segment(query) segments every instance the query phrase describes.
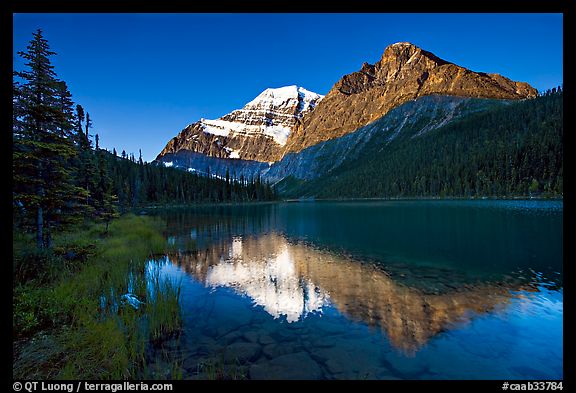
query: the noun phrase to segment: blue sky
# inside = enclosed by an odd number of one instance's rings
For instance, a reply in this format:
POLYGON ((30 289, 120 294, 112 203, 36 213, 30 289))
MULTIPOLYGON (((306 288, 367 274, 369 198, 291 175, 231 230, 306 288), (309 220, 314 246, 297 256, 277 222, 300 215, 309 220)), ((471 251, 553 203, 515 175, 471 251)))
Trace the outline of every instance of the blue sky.
POLYGON ((379 60, 385 47, 395 42, 409 41, 449 61, 476 71, 498 73, 518 81, 525 81, 540 90, 562 85, 563 57, 562 14, 14 14, 14 69, 21 69, 23 64, 16 52, 24 49, 36 28, 42 28, 52 50, 58 53, 52 60, 59 77, 67 82, 75 100, 89 112, 94 123, 94 133, 99 133, 104 148, 137 153, 140 147, 145 161, 153 160, 169 139, 187 125, 201 118, 216 118, 242 106, 266 88, 295 84, 324 95, 341 76, 359 69, 364 61, 374 63, 379 60))

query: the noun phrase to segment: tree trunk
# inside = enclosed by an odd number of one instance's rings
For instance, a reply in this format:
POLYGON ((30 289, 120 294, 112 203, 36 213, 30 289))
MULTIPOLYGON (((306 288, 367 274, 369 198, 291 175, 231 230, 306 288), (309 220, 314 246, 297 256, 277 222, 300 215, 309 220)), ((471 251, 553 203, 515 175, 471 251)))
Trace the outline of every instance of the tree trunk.
POLYGON ((51 249, 52 245, 52 237, 49 228, 46 228, 45 233, 45 248, 50 249, 51 249))
POLYGON ((43 210, 41 206, 40 205, 37 209, 36 230, 36 235, 37 247, 38 249, 42 249, 44 245, 43 232, 43 224, 44 226, 43 217, 43 210))
MULTIPOLYGON (((40 199, 40 201, 37 209, 36 226, 36 234, 37 248, 40 249, 44 248, 44 214, 42 206, 42 201, 44 201, 44 195, 45 193, 43 185, 38 185, 37 189, 37 193, 40 199)), ((40 179, 43 179, 43 164, 41 160, 38 166, 38 175, 40 179)))

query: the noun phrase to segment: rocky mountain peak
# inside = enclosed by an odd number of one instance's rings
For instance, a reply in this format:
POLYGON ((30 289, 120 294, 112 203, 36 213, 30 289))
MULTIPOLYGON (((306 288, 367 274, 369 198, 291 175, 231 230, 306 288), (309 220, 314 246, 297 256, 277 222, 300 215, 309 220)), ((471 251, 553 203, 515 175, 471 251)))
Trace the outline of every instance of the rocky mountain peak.
POLYGON ((415 53, 422 53, 422 49, 408 42, 399 42, 390 45, 386 47, 381 58, 380 62, 384 62, 390 59, 405 60, 402 62, 406 63, 415 53))
POLYGON ((448 62, 436 56, 430 52, 423 50, 415 45, 407 42, 403 42, 399 43, 393 44, 386 48, 380 60, 377 64, 377 68, 380 70, 391 69, 399 69, 408 68, 412 69, 419 68, 434 68, 448 63, 448 62))
POLYGON ((253 110, 270 111, 276 111, 289 109, 289 112, 293 112, 293 115, 299 118, 306 112, 312 109, 324 96, 294 85, 277 88, 267 88, 254 99, 244 106, 241 111, 253 110))
POLYGON ((289 137, 284 154, 298 151, 323 141, 339 137, 355 130, 383 116, 390 110, 406 102, 422 96, 433 94, 496 99, 523 99, 537 96, 537 90, 523 82, 515 82, 499 75, 472 71, 442 59, 408 42, 400 42, 388 46, 379 61, 375 64, 363 63, 360 70, 344 76, 335 84, 313 113, 306 115, 301 124, 289 137))
POLYGON ((246 104, 242 109, 238 109, 217 119, 213 120, 203 118, 181 131, 179 135, 171 140, 159 155, 157 159, 168 153, 175 153, 181 150, 205 154, 212 157, 269 161, 280 159, 282 148, 292 130, 301 120, 303 116, 313 110, 323 96, 298 86, 293 85, 277 88, 267 88, 255 98, 246 104))

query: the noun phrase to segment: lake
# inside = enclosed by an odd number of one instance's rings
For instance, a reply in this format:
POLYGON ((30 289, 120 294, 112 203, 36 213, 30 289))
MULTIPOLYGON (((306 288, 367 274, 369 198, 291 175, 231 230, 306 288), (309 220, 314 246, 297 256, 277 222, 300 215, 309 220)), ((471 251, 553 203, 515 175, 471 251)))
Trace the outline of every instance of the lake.
MULTIPOLYGON (((562 201, 478 201, 382 201, 312 202, 227 206, 209 206, 158 213, 167 221, 166 238, 176 251, 155 260, 163 277, 180 283, 183 327, 180 336, 161 349, 180 359, 184 379, 226 378, 251 379, 563 379, 563 232, 562 201)), ((163 368, 160 360, 154 367, 163 368)))

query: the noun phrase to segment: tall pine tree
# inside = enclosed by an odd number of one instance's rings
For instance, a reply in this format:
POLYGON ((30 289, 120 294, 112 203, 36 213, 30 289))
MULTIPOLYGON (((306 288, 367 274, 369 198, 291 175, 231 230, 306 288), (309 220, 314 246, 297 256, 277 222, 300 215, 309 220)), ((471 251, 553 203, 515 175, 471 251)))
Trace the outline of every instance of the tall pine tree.
POLYGON ((68 223, 77 209, 78 197, 83 192, 75 186, 71 167, 76 154, 73 138, 74 119, 71 96, 65 84, 57 79, 49 57, 56 53, 50 51, 48 43, 44 38, 41 30, 36 30, 26 52, 17 52, 26 62, 26 70, 15 72, 13 107, 14 112, 13 143, 13 176, 14 182, 13 193, 14 211, 22 217, 20 221, 33 227, 36 234, 36 243, 38 248, 51 247, 51 231, 60 229, 68 223))

